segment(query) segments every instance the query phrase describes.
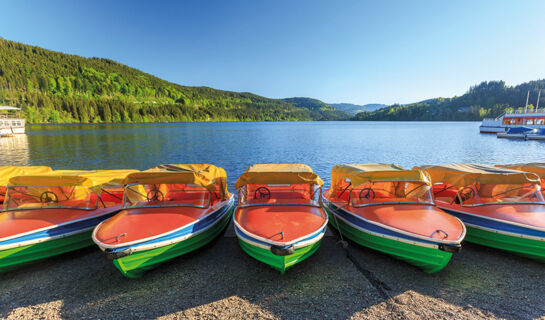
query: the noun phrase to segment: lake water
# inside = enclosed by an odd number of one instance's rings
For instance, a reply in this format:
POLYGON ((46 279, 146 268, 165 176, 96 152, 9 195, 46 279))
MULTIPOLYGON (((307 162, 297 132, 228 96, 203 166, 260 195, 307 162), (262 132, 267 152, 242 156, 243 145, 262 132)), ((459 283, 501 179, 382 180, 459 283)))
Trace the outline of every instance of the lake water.
POLYGON ((461 162, 472 162, 488 164, 545 161, 545 143, 537 141, 522 141, 499 139, 494 135, 479 133, 477 122, 231 122, 224 123, 129 124, 103 125, 39 125, 27 126, 28 134, 10 138, 0 138, 0 165, 46 165, 58 169, 110 169, 123 168, 146 169, 160 164, 191 163, 210 163, 222 167, 227 171, 231 191, 234 182, 247 166, 256 163, 307 163, 329 184, 331 167, 339 163, 362 163, 375 162, 396 163, 409 168, 416 165, 461 162))

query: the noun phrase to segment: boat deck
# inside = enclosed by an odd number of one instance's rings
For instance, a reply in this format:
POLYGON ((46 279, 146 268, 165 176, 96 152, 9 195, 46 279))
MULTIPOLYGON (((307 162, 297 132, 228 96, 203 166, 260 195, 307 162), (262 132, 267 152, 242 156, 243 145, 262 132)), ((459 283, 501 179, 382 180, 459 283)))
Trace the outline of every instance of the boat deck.
POLYGON ((9 211, 0 213, 0 240, 31 232, 64 224, 76 221, 100 216, 120 209, 122 205, 118 205, 94 210, 72 209, 37 209, 14 211, 9 211))
POLYGON ((308 235, 320 229, 326 220, 326 216, 322 208, 303 205, 261 205, 238 208, 235 214, 235 218, 238 224, 247 231, 257 236, 274 241, 281 242, 289 242, 308 235))
MULTIPOLYGON (((108 245, 119 245, 151 238, 180 228, 192 223, 217 210, 227 203, 222 200, 207 208, 187 207, 141 207, 125 209, 103 223, 96 231, 94 236, 96 240, 108 245)), ((161 205, 165 202, 159 202, 161 205)), ((152 201, 149 205, 153 205, 152 201)))
POLYGON ((446 213, 435 206, 422 204, 387 204, 363 206, 363 207, 346 206, 346 201, 341 202, 337 202, 338 206, 342 207, 346 210, 364 219, 406 232, 427 237, 434 235, 442 237, 446 235, 442 232, 439 234, 435 231, 440 230, 444 231, 448 235, 443 239, 453 241, 458 240, 463 231, 463 227, 458 219, 446 213))

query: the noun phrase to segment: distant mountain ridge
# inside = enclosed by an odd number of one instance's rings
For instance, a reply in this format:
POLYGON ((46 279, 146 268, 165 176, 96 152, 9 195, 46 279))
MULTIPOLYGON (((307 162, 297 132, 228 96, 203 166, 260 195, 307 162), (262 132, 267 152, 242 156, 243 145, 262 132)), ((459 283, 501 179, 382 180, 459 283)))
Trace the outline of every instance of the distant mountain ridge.
POLYGON ((309 109, 312 112, 319 113, 322 117, 315 120, 346 120, 352 117, 352 114, 343 110, 339 110, 339 109, 320 100, 306 97, 295 97, 291 98, 286 98, 282 100, 293 105, 297 107, 309 109))
POLYGON ((338 109, 349 113, 353 115, 355 115, 360 112, 370 112, 383 108, 388 107, 388 105, 382 104, 371 104, 359 105, 347 103, 331 103, 330 105, 338 109))

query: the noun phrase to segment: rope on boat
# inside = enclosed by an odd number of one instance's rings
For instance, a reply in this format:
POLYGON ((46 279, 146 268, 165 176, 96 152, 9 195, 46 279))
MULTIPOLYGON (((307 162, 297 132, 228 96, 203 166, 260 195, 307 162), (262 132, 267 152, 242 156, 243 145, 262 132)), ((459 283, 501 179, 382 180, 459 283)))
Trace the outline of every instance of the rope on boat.
MULTIPOLYGON (((334 216, 336 227, 337 225, 338 234, 339 232, 340 240, 336 243, 339 244, 343 249, 347 249, 348 245, 348 242, 344 240, 342 233, 340 229, 340 226, 338 222, 337 218, 335 214, 332 214, 333 218, 334 216)), ((348 205, 348 204, 342 207, 343 208, 348 205)))

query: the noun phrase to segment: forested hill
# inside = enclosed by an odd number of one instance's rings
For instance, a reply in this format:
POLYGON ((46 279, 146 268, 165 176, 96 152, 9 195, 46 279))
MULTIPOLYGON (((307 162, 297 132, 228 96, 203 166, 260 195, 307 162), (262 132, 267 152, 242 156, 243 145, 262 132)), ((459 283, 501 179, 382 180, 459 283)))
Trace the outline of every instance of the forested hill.
POLYGON ((286 98, 282 100, 287 102, 297 107, 305 108, 321 116, 315 120, 345 120, 351 118, 351 115, 347 112, 338 109, 334 107, 319 100, 310 98, 302 97, 295 97, 291 98, 286 98))
POLYGON ((0 105, 21 106, 29 123, 108 122, 156 122, 191 121, 222 121, 241 120, 245 121, 278 120, 324 120, 323 111, 297 107, 280 99, 269 99, 249 93, 240 93, 217 90, 205 87, 190 87, 174 84, 108 59, 88 58, 56 52, 7 40, 0 39, 0 105))
MULTIPOLYGON (((545 89, 545 80, 537 80, 514 86, 506 86, 504 81, 496 81, 484 82, 472 87, 463 95, 458 97, 430 99, 423 102, 406 105, 396 105, 370 112, 358 113, 353 120, 366 120, 373 121, 377 120, 412 121, 445 121, 480 120, 499 116, 505 112, 515 109, 524 109, 528 90, 530 91, 529 109, 536 105, 539 90, 545 89)), ((541 96, 539 105, 540 109, 545 107, 545 91, 541 96)))

